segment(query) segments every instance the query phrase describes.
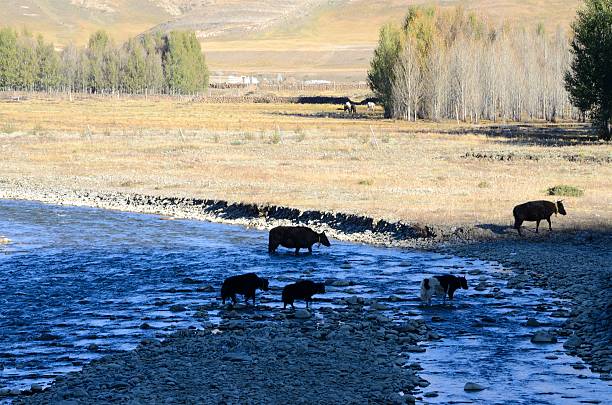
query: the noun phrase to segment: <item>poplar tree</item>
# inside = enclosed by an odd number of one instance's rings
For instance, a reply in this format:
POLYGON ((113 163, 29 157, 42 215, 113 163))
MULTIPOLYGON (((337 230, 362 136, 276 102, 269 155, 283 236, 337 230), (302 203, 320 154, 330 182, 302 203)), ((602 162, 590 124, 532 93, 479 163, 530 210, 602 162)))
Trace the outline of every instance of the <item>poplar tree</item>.
POLYGON ((42 36, 39 35, 37 39, 36 46, 37 71, 36 84, 35 86, 37 90, 43 90, 58 89, 60 82, 60 60, 58 54, 55 52, 53 44, 45 44, 42 36))
POLYGON ((612 0, 586 0, 584 8, 578 11, 577 18, 572 25, 574 35, 571 45, 571 52, 574 58, 565 76, 565 83, 572 103, 584 113, 589 113, 594 124, 598 129, 601 139, 610 140, 612 136, 612 14, 612 0))
POLYGON ((17 35, 11 28, 4 28, 0 30, 0 87, 5 88, 12 88, 17 84, 18 76, 18 64, 17 35))

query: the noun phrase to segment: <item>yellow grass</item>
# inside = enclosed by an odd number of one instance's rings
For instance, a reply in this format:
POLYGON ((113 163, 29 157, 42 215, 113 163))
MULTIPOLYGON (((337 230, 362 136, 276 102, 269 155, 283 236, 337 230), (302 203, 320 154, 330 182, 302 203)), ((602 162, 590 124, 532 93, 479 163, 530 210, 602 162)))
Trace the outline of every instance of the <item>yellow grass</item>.
POLYGON ((24 179, 40 185, 107 191, 113 190, 277 204, 307 209, 333 210, 365 214, 395 220, 440 224, 511 224, 511 207, 520 202, 536 199, 555 199, 546 195, 546 188, 559 184, 573 185, 586 191, 584 197, 566 197, 567 217, 554 220, 557 227, 611 226, 612 213, 612 164, 588 162, 593 158, 603 160, 612 158, 612 145, 603 143, 574 143, 556 147, 527 144, 514 138, 490 137, 477 133, 482 127, 464 127, 461 134, 451 132, 460 128, 454 123, 409 123, 380 119, 381 111, 357 119, 345 118, 337 105, 258 104, 207 104, 165 99, 157 101, 108 99, 67 101, 31 99, 23 103, 0 103, 0 134, 5 129, 12 133, 0 135, 0 182, 24 179), (514 157, 509 161, 469 158, 464 155, 471 152, 514 157), (567 161, 570 155, 578 162, 567 161))

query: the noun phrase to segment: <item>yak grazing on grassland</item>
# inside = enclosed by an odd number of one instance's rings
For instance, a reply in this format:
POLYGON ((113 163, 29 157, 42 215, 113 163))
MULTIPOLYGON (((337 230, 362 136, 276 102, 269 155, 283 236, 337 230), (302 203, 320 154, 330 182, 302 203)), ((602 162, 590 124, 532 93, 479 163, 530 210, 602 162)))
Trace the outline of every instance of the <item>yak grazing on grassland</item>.
POLYGON ((331 245, 324 232, 318 233, 307 227, 299 226, 279 226, 270 230, 269 235, 269 240, 268 253, 274 253, 278 247, 280 245, 287 248, 295 249, 295 254, 298 255, 300 249, 307 248, 310 253, 312 253, 312 247, 316 242, 328 247, 331 245))
POLYGON ((531 201, 515 206, 513 210, 513 214, 515 221, 514 228, 518 230, 519 235, 522 235, 521 230, 521 226, 524 221, 536 221, 536 233, 538 233, 540 221, 546 219, 549 225, 549 230, 552 231, 550 217, 555 214, 567 215, 561 200, 555 203, 543 200, 531 201))
POLYGON ((284 309, 289 303, 293 309, 295 299, 304 299, 306 303, 306 308, 308 308, 309 304, 312 300, 312 296, 315 294, 320 294, 325 293, 325 287, 324 283, 318 283, 308 280, 300 280, 295 283, 286 285, 283 290, 282 294, 282 298, 284 305, 284 309))
POLYGON ((237 304, 236 294, 244 295, 246 303, 251 297, 255 306, 255 293, 257 288, 264 291, 268 291, 269 283, 267 279, 258 277, 254 272, 240 275, 228 277, 223 283, 221 290, 221 295, 224 305, 227 298, 231 298, 233 304, 237 304))

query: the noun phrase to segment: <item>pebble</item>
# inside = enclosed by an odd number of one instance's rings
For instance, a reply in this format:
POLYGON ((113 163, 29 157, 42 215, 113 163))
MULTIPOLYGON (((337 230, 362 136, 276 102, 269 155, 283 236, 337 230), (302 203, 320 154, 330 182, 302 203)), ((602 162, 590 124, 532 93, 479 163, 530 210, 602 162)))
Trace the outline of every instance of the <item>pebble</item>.
POLYGON ((222 360, 226 361, 241 362, 250 362, 253 360, 251 356, 245 353, 235 352, 230 352, 223 355, 222 360))
POLYGON ((182 312, 187 310, 188 309, 184 306, 179 304, 175 304, 175 305, 170 306, 169 310, 172 312, 182 312))
POLYGON ((34 383, 33 385, 32 383, 30 390, 35 393, 38 392, 42 392, 44 389, 43 385, 38 383, 34 383))
POLYGON ((480 384, 471 382, 467 382, 464 386, 464 391, 481 391, 485 389, 486 387, 480 384))
POLYGON ((534 333, 534 334, 531 338, 531 342, 534 343, 555 343, 557 342, 557 338, 549 332, 547 331, 538 331, 534 333))
POLYGON ((532 317, 531 317, 527 319, 526 325, 532 327, 537 327, 542 325, 541 323, 534 318, 532 317))
POLYGON ((297 309, 294 314, 295 318, 300 319, 307 319, 311 317, 311 313, 308 310, 304 309, 297 309))

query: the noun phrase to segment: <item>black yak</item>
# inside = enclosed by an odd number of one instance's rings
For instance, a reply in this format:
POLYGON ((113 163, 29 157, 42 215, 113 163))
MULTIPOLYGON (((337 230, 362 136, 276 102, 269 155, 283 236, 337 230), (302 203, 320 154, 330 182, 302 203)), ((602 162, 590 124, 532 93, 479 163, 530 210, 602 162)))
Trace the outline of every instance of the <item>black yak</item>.
POLYGON ((236 294, 244 295, 246 303, 251 297, 255 306, 255 292, 257 288, 264 291, 268 291, 269 283, 267 279, 259 277, 254 273, 241 274, 243 275, 231 276, 224 280, 221 290, 221 295, 224 305, 227 298, 231 298, 233 304, 237 304, 236 294))
POLYGON ((466 278, 446 274, 439 276, 434 276, 429 278, 425 278, 421 283, 420 298, 430 306, 433 295, 442 296, 445 302, 447 294, 450 300, 452 300, 456 290, 460 288, 467 290, 468 286, 466 278))
POLYGON ((307 248, 310 254, 312 251, 312 247, 316 242, 328 247, 331 245, 324 232, 318 233, 307 227, 299 226, 279 226, 270 230, 269 235, 269 240, 268 253, 274 253, 278 247, 280 245, 287 248, 294 248, 296 256, 298 254, 300 249, 307 248))
POLYGON ((316 283, 309 280, 300 280, 295 283, 286 285, 283 290, 282 294, 282 298, 284 305, 284 310, 289 303, 293 309, 295 299, 304 299, 306 303, 306 308, 308 308, 313 295, 325 293, 325 287, 324 283, 316 283))
POLYGON ((550 217, 554 214, 566 215, 566 212, 562 203, 562 200, 555 203, 549 201, 541 200, 539 201, 532 201, 515 206, 513 210, 513 214, 515 221, 514 228, 518 230, 519 235, 522 235, 521 230, 521 226, 524 221, 536 221, 536 233, 538 233, 540 221, 546 219, 549 225, 549 230, 552 231, 550 217))

